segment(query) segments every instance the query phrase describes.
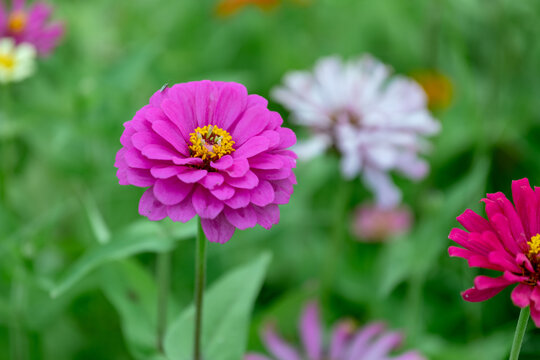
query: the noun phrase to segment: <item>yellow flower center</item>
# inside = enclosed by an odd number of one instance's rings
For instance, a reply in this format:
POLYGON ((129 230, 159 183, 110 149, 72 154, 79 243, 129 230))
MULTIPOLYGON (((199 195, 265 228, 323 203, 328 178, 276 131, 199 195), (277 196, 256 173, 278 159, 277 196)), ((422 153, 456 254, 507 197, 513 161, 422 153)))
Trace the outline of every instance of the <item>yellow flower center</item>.
POLYGON ((529 249, 529 256, 533 256, 533 257, 537 256, 540 252, 540 234, 536 234, 538 235, 533 236, 529 242, 528 241, 529 249))
POLYGON ((219 159, 223 156, 229 154, 236 150, 232 147, 235 143, 232 139, 231 135, 226 131, 214 125, 207 125, 202 128, 198 127, 193 133, 190 133, 190 141, 192 145, 189 148, 193 157, 198 157, 206 161, 214 161, 219 159))
POLYGON ((11 32, 16 34, 21 32, 25 29, 27 22, 27 15, 22 11, 15 11, 9 16, 8 23, 8 27, 11 32))
POLYGON ((3 68, 9 70, 7 71, 12 71, 15 66, 15 59, 13 54, 9 53, 3 53, 5 54, 0 53, 0 68, 3 68))

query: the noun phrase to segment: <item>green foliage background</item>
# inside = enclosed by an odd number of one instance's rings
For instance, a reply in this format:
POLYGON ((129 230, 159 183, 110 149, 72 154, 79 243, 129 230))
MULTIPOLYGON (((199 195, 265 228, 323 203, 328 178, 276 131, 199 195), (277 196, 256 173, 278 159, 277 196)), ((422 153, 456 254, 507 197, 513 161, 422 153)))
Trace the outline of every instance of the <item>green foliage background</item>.
MULTIPOLYGON (((0 126, 2 177, 8 183, 0 211, 0 359, 16 359, 13 348, 23 352, 22 359, 64 360, 127 359, 162 359, 154 349, 155 305, 155 253, 173 250, 172 297, 169 312, 171 324, 166 347, 180 359, 193 289, 194 224, 151 223, 138 216, 137 205, 142 189, 118 186, 113 164, 123 126, 162 84, 204 79, 238 81, 265 98, 288 70, 311 68, 318 58, 335 53, 349 58, 367 52, 392 65, 397 73, 407 74, 420 69, 438 69, 453 80, 455 95, 450 109, 436 113, 444 126, 430 153, 431 175, 419 184, 396 178, 416 216, 412 233, 388 244, 368 245, 356 242, 348 233, 352 208, 371 197, 357 180, 350 185, 336 178, 337 160, 330 156, 297 165, 298 184, 291 203, 282 207, 281 223, 269 232, 258 228, 237 233, 227 245, 209 245, 209 285, 218 282, 209 298, 210 327, 220 325, 205 340, 217 357, 208 360, 234 360, 244 349, 263 350, 257 333, 267 320, 275 321, 286 338, 297 341, 297 319, 305 300, 319 298, 327 325, 342 317, 354 317, 360 325, 378 319, 407 334, 406 348, 418 348, 431 359, 493 360, 506 358, 519 310, 511 304, 508 290, 484 303, 464 303, 458 293, 471 286, 477 270, 469 269, 464 261, 447 258, 448 234, 458 214, 468 207, 482 212, 479 201, 486 192, 509 191, 511 180, 527 176, 533 184, 540 184, 540 47, 540 6, 537 1, 485 0, 314 0, 304 7, 291 0, 266 13, 252 7, 227 18, 215 17, 215 1, 97 0, 57 0, 55 17, 67 21, 67 37, 55 53, 40 63, 38 74, 25 82, 1 89, 0 126), (340 230, 347 235, 337 258, 329 258, 332 239, 340 230), (247 302, 227 320, 218 316, 235 306, 232 291, 247 302), (261 287, 251 319, 247 321, 257 290, 261 287), (235 341, 219 343, 219 336, 235 336, 235 341)), ((540 358, 540 332, 530 325, 521 359, 540 358)), ((269 108, 289 115, 272 100, 269 108)))

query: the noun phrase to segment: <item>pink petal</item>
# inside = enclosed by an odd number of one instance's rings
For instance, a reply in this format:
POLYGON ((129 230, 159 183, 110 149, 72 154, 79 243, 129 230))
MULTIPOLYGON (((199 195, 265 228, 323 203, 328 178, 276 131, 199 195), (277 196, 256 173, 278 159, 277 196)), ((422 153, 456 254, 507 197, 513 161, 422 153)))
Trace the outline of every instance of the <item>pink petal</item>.
POLYGON ((280 214, 278 205, 271 204, 264 207, 253 206, 253 208, 257 214, 257 223, 267 230, 271 228, 271 227, 279 222, 280 218, 280 214))
POLYGON ((251 95, 248 96, 246 88, 242 85, 237 83, 222 83, 222 87, 219 96, 215 109, 214 116, 211 120, 212 124, 216 125, 228 131, 238 119, 240 115, 245 109, 251 95))
POLYGON ((188 196, 180 203, 176 205, 170 206, 167 207, 167 214, 171 220, 184 223, 196 216, 196 212, 193 206, 191 197, 188 196))
POLYGON ((156 199, 153 193, 153 189, 149 187, 142 196, 139 203, 139 215, 146 216, 149 220, 156 221, 161 220, 167 216, 167 208, 156 199))
POLYGON ((250 202, 256 205, 263 207, 270 204, 274 201, 274 194, 275 196, 274 190, 271 184, 267 181, 264 180, 258 183, 260 184, 251 191, 251 197, 250 202))
POLYGON ((212 219, 216 218, 220 214, 224 207, 224 203, 213 196, 209 191, 199 185, 195 190, 193 194, 192 199, 193 205, 197 213, 201 218, 212 219))
POLYGON ((207 188, 207 189, 212 190, 219 186, 223 184, 224 180, 224 179, 223 175, 213 172, 209 172, 211 173, 208 173, 206 177, 205 177, 200 180, 200 184, 207 188))
POLYGON ((161 165, 159 166, 155 166, 150 169, 150 171, 153 177, 160 179, 165 179, 173 177, 183 172, 184 171, 183 167, 175 166, 161 165))
POLYGON ((127 167, 125 170, 125 175, 129 184, 140 187, 146 187, 154 185, 155 180, 150 174, 149 170, 143 169, 139 169, 127 167))
POLYGON ((522 308, 529 306, 530 302, 531 302, 530 297, 532 293, 533 289, 533 287, 528 285, 522 284, 518 284, 518 286, 514 288, 514 289, 511 294, 511 298, 514 304, 519 307, 522 308))
POLYGON ((189 184, 181 182, 176 178, 171 178, 167 179, 158 179, 155 184, 153 188, 154 194, 157 199, 164 205, 175 205, 183 201, 193 188, 193 184, 189 184))
POLYGON ((313 302, 308 304, 305 308, 302 315, 299 326, 300 334, 307 355, 310 360, 320 360, 322 356, 322 331, 318 308, 317 304, 313 302))
POLYGON ((232 133, 233 138, 239 146, 240 146, 250 139, 261 133, 265 128, 268 123, 269 112, 266 107, 250 107, 240 116, 232 133))
POLYGON ((227 169, 231 166, 233 165, 234 160, 231 155, 226 155, 214 162, 211 162, 210 165, 215 169, 219 170, 223 170, 227 169))
POLYGON ((248 170, 244 176, 237 178, 229 177, 228 175, 226 178, 226 183, 236 188, 247 189, 252 189, 256 187, 259 183, 259 179, 252 171, 248 170))
POLYGON ((269 140, 262 136, 255 136, 248 140, 239 148, 233 153, 233 158, 249 158, 254 156, 268 149, 269 144, 269 140))
POLYGON ((207 170, 196 169, 190 168, 185 168, 185 170, 180 174, 177 177, 184 182, 189 183, 193 183, 197 182, 207 175, 207 170))
POLYGON ((225 207, 224 212, 227 219, 232 225, 241 230, 245 230, 245 229, 254 227, 257 223, 257 215, 255 211, 250 207, 246 207, 238 209, 233 209, 229 207, 225 207))
POLYGON ((225 204, 230 207, 234 209, 242 208, 247 206, 250 202, 250 191, 242 189, 236 189, 233 196, 225 201, 225 204))
POLYGON ((175 125, 168 121, 155 121, 152 125, 152 129, 177 150, 177 151, 185 156, 189 156, 189 150, 186 141, 183 136, 175 125))
POLYGON ((290 129, 286 128, 281 128, 276 131, 279 133, 281 141, 280 142, 279 147, 283 149, 288 148, 296 144, 296 136, 294 132, 290 129))
POLYGON ((457 217, 457 221, 462 225, 470 232, 477 232, 490 231, 491 227, 488 221, 484 218, 477 214, 473 210, 467 209, 461 215, 457 217))
MULTIPOLYGON (((161 145, 155 144, 150 144, 145 146, 142 150, 142 154, 149 159, 156 160, 171 160, 178 156, 178 153, 175 152, 167 147, 161 145)), ((132 137, 135 138, 137 134, 132 137)))
POLYGON ((249 169, 250 168, 248 160, 243 158, 238 158, 240 159, 235 159, 233 164, 225 170, 229 176, 237 178, 245 175, 249 169))
POLYGON ((263 153, 249 159, 249 164, 251 168, 262 169, 278 169, 282 167, 283 163, 278 155, 277 156, 265 153, 263 153))
POLYGON ((215 242, 223 244, 230 240, 234 233, 235 227, 228 222, 223 214, 219 214, 215 219, 211 219, 201 218, 201 225, 204 233, 207 238, 210 242, 215 242))
POLYGON ((231 199, 234 195, 236 190, 232 187, 226 184, 221 184, 210 191, 217 199, 222 200, 227 200, 231 199))

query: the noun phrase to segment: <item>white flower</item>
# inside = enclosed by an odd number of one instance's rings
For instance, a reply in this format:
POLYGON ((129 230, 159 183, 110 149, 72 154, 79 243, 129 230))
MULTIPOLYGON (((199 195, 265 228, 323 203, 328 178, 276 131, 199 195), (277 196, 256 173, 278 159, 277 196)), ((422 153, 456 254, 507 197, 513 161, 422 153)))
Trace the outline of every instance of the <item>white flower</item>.
POLYGON ((420 86, 414 81, 402 76, 392 76, 388 67, 369 55, 365 55, 359 59, 345 62, 338 57, 323 58, 316 65, 313 72, 297 71, 287 74, 284 79, 284 85, 273 90, 272 96, 292 112, 292 122, 311 128, 313 137, 297 146, 296 151, 301 158, 308 159, 334 147, 341 153, 341 167, 343 175, 349 179, 361 174, 365 184, 375 193, 378 205, 387 208, 396 206, 401 200, 401 192, 394 184, 388 172, 395 169, 411 179, 421 179, 428 173, 428 164, 417 155, 428 149, 428 143, 422 136, 436 134, 440 129, 440 124, 432 118, 427 109, 426 95, 420 86))
POLYGON ((32 75, 35 69, 36 50, 32 45, 25 43, 18 45, 17 46, 12 38, 2 38, 0 41, 0 83, 7 83, 20 81, 32 75))

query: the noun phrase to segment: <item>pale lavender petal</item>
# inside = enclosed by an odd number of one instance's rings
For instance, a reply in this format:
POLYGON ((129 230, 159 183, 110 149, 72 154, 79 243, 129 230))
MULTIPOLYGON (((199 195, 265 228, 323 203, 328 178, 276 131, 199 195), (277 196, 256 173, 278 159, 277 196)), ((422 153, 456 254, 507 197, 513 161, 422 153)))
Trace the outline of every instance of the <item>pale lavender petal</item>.
POLYGON ((373 323, 366 326, 360 330, 351 342, 351 345, 346 358, 348 360, 356 360, 360 358, 369 348, 369 344, 373 338, 384 331, 385 326, 381 323, 373 323))
POLYGON ((300 336, 307 355, 310 360, 320 360, 322 356, 322 334, 321 321, 320 321, 318 305, 315 303, 309 303, 305 308, 299 324, 300 336))
POLYGON ((301 358, 297 351, 290 345, 283 340, 274 330, 272 326, 267 326, 263 333, 263 340, 267 348, 271 354, 279 360, 301 360, 301 358))
POLYGON ((273 360, 263 355, 253 353, 249 353, 244 356, 244 360, 273 360))
POLYGON ((389 356, 390 352, 400 346, 403 341, 403 336, 399 333, 395 332, 391 332, 383 335, 372 344, 367 351, 363 354, 363 359, 368 360, 377 360, 389 356))

